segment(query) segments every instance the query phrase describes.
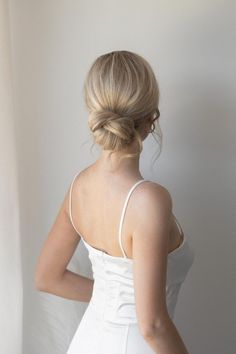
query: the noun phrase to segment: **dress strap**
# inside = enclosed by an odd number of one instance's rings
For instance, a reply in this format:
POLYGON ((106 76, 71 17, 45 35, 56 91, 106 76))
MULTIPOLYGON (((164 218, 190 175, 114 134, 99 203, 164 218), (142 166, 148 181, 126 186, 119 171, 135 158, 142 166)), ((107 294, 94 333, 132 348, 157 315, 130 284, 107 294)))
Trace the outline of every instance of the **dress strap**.
POLYGON ((79 174, 78 172, 74 177, 71 183, 69 193, 69 215, 71 223, 77 233, 80 235, 80 234, 76 228, 73 221, 72 214, 72 191, 74 183, 74 182, 76 178, 79 174))
POLYGON ((122 212, 119 227, 119 244, 123 254, 124 258, 128 258, 127 257, 125 253, 124 249, 122 245, 121 236, 121 234, 125 213, 129 199, 132 193, 137 186, 141 183, 148 180, 143 179, 138 181, 131 187, 131 188, 128 193, 127 197, 126 197, 122 212))

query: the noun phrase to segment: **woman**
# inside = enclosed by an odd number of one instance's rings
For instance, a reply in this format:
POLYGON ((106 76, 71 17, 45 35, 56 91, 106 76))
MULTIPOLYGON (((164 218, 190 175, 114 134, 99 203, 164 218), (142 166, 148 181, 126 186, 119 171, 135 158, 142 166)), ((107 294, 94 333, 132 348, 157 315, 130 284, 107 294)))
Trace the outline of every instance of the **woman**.
POLYGON ((142 149, 142 142, 155 128, 154 122, 159 118, 159 89, 153 70, 146 60, 138 54, 126 51, 114 51, 97 57, 89 71, 84 86, 85 101, 89 112, 88 124, 95 142, 102 148, 101 155, 97 161, 79 173, 75 175, 65 197, 55 222, 50 231, 38 261, 35 277, 37 289, 73 300, 90 302, 68 348, 67 354, 147 354, 151 353, 172 354, 184 354, 188 352, 173 322, 174 310, 180 288, 193 262, 194 253, 172 211, 172 199, 167 189, 160 184, 143 179, 139 169, 139 160, 142 149), (81 239, 84 243, 92 264, 93 280, 74 273, 66 268, 81 239))

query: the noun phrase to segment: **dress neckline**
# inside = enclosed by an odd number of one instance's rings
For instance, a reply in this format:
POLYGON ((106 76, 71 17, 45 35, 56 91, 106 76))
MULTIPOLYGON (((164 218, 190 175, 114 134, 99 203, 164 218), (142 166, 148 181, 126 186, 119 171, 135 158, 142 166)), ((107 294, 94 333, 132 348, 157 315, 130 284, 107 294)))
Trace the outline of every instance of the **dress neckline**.
MULTIPOLYGON (((86 242, 84 238, 80 235, 83 242, 90 248, 95 252, 99 253, 97 254, 101 254, 105 257, 112 259, 123 260, 129 262, 133 262, 133 258, 118 256, 114 256, 109 254, 105 251, 94 247, 95 246, 91 246, 88 242, 86 242)), ((179 253, 185 245, 187 241, 187 239, 186 234, 182 232, 182 241, 180 245, 176 248, 170 252, 168 253, 167 257, 171 258, 173 256, 179 253)))

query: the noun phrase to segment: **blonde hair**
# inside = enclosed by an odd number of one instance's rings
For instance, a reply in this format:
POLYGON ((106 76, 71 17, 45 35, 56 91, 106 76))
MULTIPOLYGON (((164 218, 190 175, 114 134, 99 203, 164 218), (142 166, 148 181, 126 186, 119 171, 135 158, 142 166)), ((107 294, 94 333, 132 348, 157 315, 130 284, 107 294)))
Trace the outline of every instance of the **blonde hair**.
POLYGON ((89 112, 88 125, 93 135, 94 144, 97 143, 105 150, 111 150, 111 153, 118 151, 125 150, 135 139, 138 143, 138 152, 133 154, 124 154, 121 159, 128 157, 134 157, 141 153, 143 146, 140 134, 147 119, 150 119, 155 113, 158 108, 159 102, 159 88, 153 71, 149 63, 141 56, 132 52, 123 50, 121 51, 114 51, 101 55, 93 62, 85 80, 83 90, 85 103, 89 112))

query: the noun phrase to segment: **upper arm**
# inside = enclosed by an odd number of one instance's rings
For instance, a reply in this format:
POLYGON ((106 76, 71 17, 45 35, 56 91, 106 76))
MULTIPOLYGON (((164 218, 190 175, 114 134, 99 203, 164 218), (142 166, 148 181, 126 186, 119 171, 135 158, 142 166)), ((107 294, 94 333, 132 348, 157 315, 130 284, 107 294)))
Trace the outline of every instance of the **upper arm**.
POLYGON ((169 318, 166 303, 166 279, 169 235, 170 231, 172 207, 172 200, 170 194, 167 189, 154 183, 145 187, 136 199, 135 207, 136 223, 132 238, 133 242, 134 276, 134 285, 136 308, 137 316, 140 327, 143 331, 151 327, 155 324, 160 324, 169 318))
POLYGON ((80 237, 72 224, 70 216, 70 191, 72 186, 72 182, 66 193, 55 220, 52 226, 44 243, 38 259, 35 271, 35 281, 38 286, 44 285, 58 279, 63 275, 70 260, 75 251, 80 240, 80 237))

